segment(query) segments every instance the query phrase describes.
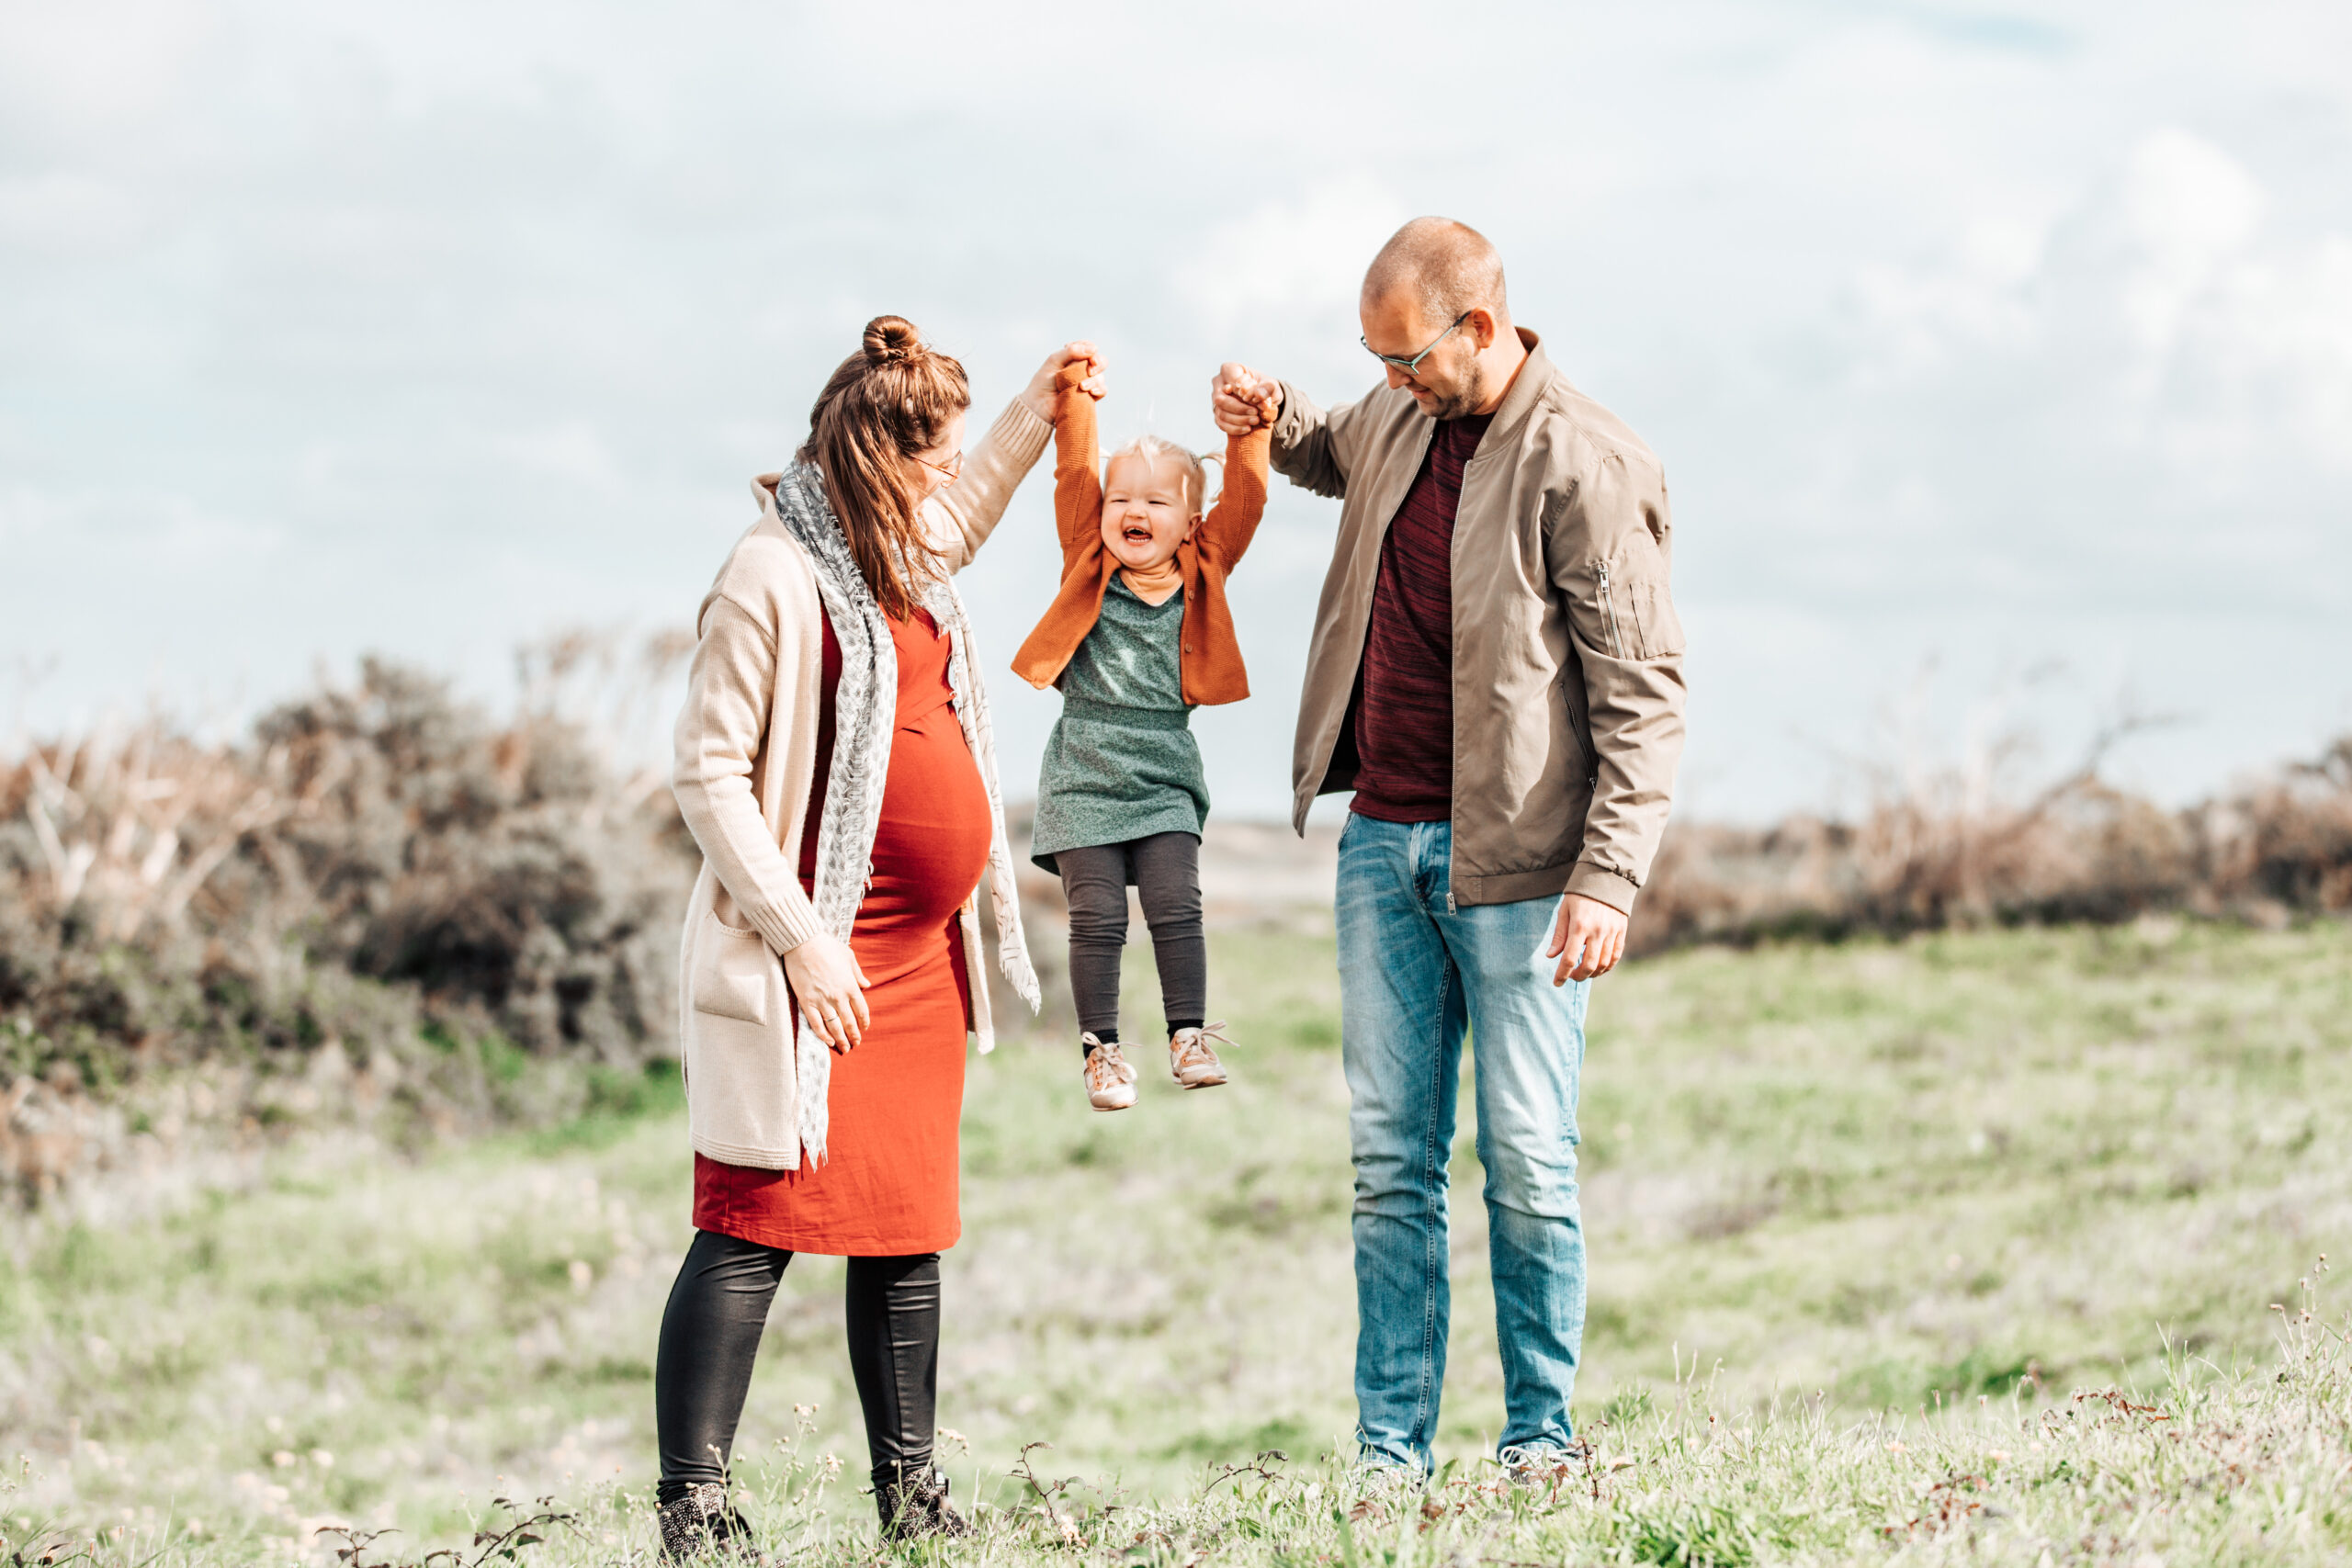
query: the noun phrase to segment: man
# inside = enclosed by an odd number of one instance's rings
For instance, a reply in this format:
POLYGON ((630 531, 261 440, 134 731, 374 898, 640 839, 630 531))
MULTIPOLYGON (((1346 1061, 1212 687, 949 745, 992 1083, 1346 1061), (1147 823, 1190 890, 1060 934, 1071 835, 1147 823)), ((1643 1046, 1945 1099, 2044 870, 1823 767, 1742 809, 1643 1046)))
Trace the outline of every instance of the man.
POLYGON ((1312 640, 1295 747, 1295 825, 1320 793, 1355 791, 1339 854, 1337 923, 1355 1190, 1353 1224, 1360 1319, 1356 1375, 1363 1460, 1414 1479, 1430 1471, 1449 1330, 1447 1168, 1464 1032, 1475 1035, 1477 1132, 1508 1414, 1498 1457, 1522 1476, 1564 1458, 1585 1311, 1585 1258, 1577 1201, 1576 1116, 1589 981, 1614 967, 1665 822, 1684 731, 1683 637, 1670 601, 1668 502, 1659 460, 1623 422, 1567 383, 1531 333, 1512 326, 1498 253, 1464 224, 1427 217, 1403 227, 1372 261, 1359 299, 1363 344, 1385 367, 1385 386, 1330 412, 1238 363, 1222 366, 1212 390, 1215 418, 1231 434, 1259 423, 1257 392, 1276 395, 1272 465, 1298 486, 1344 501, 1312 640))

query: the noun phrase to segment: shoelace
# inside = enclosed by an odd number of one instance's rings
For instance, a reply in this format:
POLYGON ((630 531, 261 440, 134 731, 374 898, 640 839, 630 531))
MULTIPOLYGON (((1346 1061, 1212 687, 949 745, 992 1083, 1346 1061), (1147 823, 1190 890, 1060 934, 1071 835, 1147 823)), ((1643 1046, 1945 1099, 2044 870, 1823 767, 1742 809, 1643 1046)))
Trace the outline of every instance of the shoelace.
POLYGON ((1133 1081, 1136 1075, 1131 1065, 1126 1063, 1117 1042, 1100 1043, 1087 1059, 1089 1083, 1100 1087, 1108 1087, 1133 1081))
POLYGON ((1192 1032, 1192 1038, 1186 1042, 1179 1054, 1179 1064, 1188 1064, 1198 1059, 1197 1053, 1210 1048, 1208 1043, 1213 1041, 1229 1049, 1235 1048, 1235 1043, 1222 1032, 1227 1026, 1226 1021, 1217 1021, 1192 1032))

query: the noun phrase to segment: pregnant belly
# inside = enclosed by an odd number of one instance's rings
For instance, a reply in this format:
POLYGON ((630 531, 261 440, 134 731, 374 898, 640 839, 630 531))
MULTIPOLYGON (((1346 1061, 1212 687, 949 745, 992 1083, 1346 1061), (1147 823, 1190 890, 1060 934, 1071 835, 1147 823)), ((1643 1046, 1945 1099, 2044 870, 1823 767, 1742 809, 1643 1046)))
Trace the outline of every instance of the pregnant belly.
POLYGON ((882 986, 953 952, 952 924, 986 868, 991 841, 991 816, 985 788, 953 709, 943 706, 895 732, 872 860, 874 879, 856 920, 852 945, 871 983, 882 986))

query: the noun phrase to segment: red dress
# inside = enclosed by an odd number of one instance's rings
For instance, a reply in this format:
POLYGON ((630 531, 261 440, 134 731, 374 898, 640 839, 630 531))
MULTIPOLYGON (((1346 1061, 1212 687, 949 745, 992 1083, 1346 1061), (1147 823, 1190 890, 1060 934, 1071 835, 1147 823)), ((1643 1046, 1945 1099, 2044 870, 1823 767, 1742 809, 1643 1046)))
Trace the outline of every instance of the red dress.
MULTIPOLYGON (((890 1257, 943 1250, 959 1239, 958 1137, 971 999, 958 916, 987 864, 992 832, 988 796, 954 708, 947 672, 950 640, 919 610, 911 619, 891 622, 899 675, 895 728, 873 855, 873 880, 852 929, 851 949, 867 979, 871 1021, 860 1044, 831 1058, 827 1160, 786 1172, 734 1167, 696 1155, 694 1226, 775 1247, 829 1256, 890 1257)), ((800 876, 813 893, 816 848, 834 739, 841 649, 829 624, 823 631, 822 706, 812 795, 803 834, 800 876)))

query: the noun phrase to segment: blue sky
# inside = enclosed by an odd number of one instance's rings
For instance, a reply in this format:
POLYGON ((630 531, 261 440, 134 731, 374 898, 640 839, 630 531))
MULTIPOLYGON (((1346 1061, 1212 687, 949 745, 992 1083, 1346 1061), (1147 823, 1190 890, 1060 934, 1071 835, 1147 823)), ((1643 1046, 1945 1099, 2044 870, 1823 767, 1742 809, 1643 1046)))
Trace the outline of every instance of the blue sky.
MULTIPOLYGON (((1105 426, 1207 445, 1206 378, 1239 356, 1339 401, 1370 384, 1351 313, 1360 268, 1395 222, 1430 210, 1476 223, 1503 249, 1516 310, 1575 380, 1642 430, 1668 464, 1694 695, 1685 801, 1718 818, 1853 803, 1853 757, 1891 760, 1903 725, 1928 758, 2009 723, 2039 729, 2052 767, 2119 701, 2182 716, 2120 758, 2126 779, 2177 800, 2352 728, 2352 11, 2341 6, 1948 5, 945 6, 0 3, 0 657, 19 668, 14 704, 36 730, 161 700, 230 720, 372 648, 450 671, 489 700, 507 694, 514 644, 562 626, 681 625, 749 513, 745 481, 795 445, 815 389, 874 312, 904 312, 969 365, 985 415, 1064 337, 1093 336, 1112 362, 1105 426)), ((1258 697, 1198 720, 1221 810, 1280 812, 1301 659, 1336 508, 1281 491, 1235 594, 1258 697)), ((1035 479, 964 584, 989 650, 1010 791, 1022 794, 1056 706, 1004 670, 1053 587, 1047 487, 1035 479)))

